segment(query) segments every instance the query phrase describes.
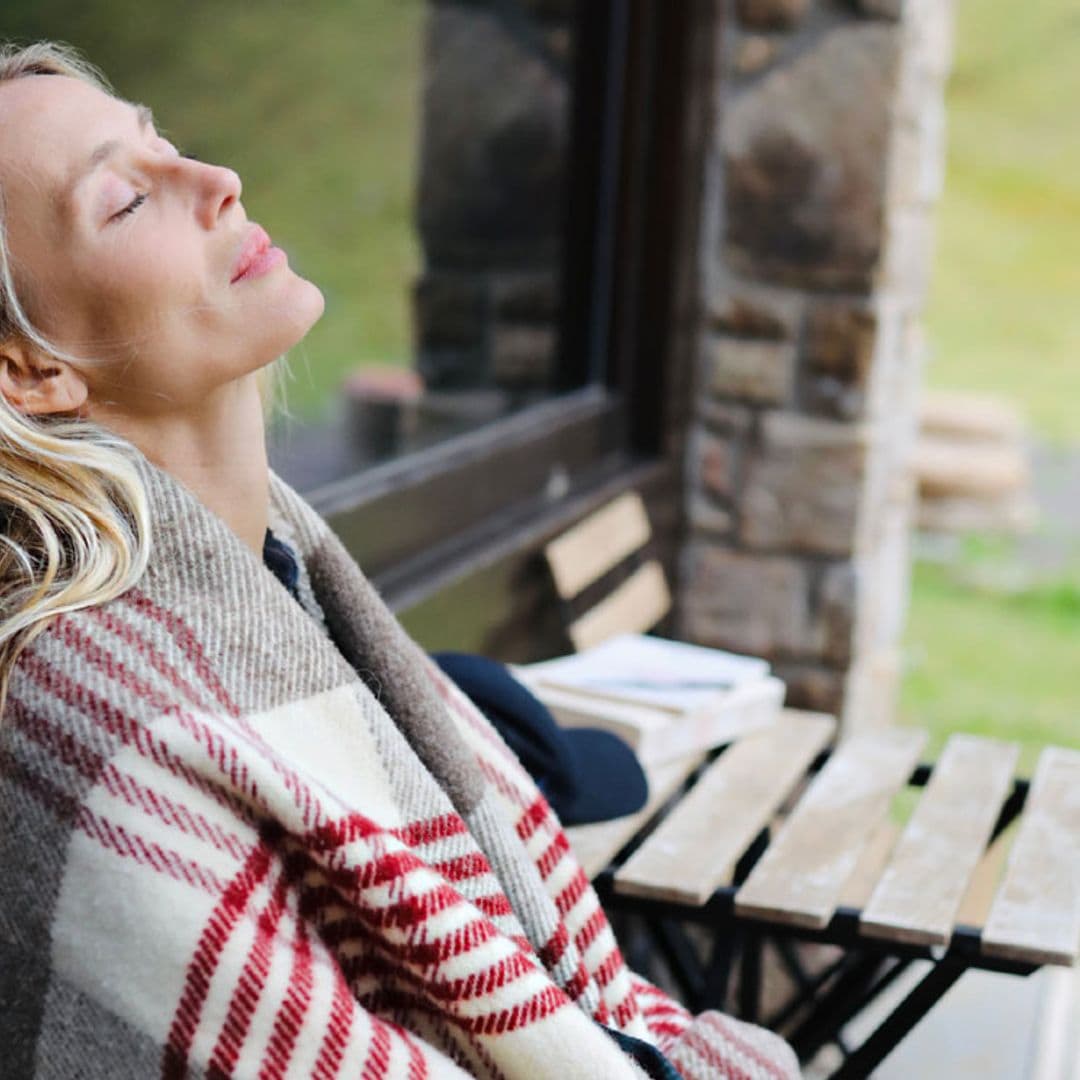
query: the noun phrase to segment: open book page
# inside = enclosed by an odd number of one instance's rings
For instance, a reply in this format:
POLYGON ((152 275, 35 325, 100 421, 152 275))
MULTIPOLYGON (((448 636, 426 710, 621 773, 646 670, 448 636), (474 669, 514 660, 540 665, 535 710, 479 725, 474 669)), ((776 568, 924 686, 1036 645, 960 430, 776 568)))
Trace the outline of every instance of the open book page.
POLYGON ((527 666, 522 670, 531 684, 557 687, 583 694, 661 709, 678 714, 694 712, 735 689, 765 678, 770 674, 768 661, 714 649, 642 635, 621 635, 584 652, 527 666))

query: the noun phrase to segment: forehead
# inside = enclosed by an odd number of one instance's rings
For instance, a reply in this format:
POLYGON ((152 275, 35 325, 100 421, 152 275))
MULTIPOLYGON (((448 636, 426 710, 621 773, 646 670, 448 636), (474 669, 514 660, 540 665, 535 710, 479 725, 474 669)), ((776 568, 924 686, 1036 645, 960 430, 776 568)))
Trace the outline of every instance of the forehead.
POLYGON ((72 174, 103 138, 121 137, 132 128, 132 106, 78 79, 51 75, 26 77, 0 83, 0 177, 8 216, 14 211, 13 200, 21 207, 29 196, 31 205, 52 202, 60 195, 72 174))

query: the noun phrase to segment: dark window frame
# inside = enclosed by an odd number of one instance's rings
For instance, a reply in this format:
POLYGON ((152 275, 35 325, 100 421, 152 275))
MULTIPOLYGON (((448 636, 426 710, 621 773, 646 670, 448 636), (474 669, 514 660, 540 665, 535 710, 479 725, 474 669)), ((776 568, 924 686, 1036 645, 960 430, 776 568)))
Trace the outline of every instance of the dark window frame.
POLYGON ((584 0, 579 6, 579 61, 575 84, 571 158, 574 168, 567 205, 560 371, 561 396, 417 453, 368 468, 351 478, 305 492, 419 640, 427 646, 471 648, 512 659, 527 659, 560 649, 559 629, 537 567, 540 546, 583 513, 630 486, 647 494, 669 572, 681 523, 681 404, 689 374, 696 306, 697 191, 704 169, 700 119, 711 107, 694 42, 716 31, 715 0, 670 4, 660 0, 584 0), (467 619, 448 598, 476 595, 467 619), (583 370, 595 381, 580 389, 583 370))

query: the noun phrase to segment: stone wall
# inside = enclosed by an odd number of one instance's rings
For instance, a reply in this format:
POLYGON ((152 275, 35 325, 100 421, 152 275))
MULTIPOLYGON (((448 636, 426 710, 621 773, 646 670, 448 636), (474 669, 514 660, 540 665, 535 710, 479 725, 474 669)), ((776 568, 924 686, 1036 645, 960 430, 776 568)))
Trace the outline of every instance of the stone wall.
POLYGON ((914 502, 910 469, 922 356, 919 320, 928 281, 932 207, 939 192, 943 159, 943 89, 951 54, 951 0, 735 0, 722 9, 716 94, 720 107, 703 198, 702 324, 686 472, 688 534, 681 565, 680 629, 689 640, 768 656, 789 686, 790 704, 841 712, 847 730, 888 721, 895 701, 899 643, 908 595, 908 538, 914 502))

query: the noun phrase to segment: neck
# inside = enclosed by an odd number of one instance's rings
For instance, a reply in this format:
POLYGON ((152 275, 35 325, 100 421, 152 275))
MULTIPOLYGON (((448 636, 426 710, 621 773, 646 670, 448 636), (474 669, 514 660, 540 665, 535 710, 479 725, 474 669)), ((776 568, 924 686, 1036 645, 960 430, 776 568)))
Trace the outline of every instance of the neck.
POLYGON ((261 560, 269 513, 269 475, 263 414, 254 374, 223 387, 217 396, 194 413, 177 412, 152 418, 96 416, 98 421, 134 443, 150 461, 171 474, 225 522, 261 560))

